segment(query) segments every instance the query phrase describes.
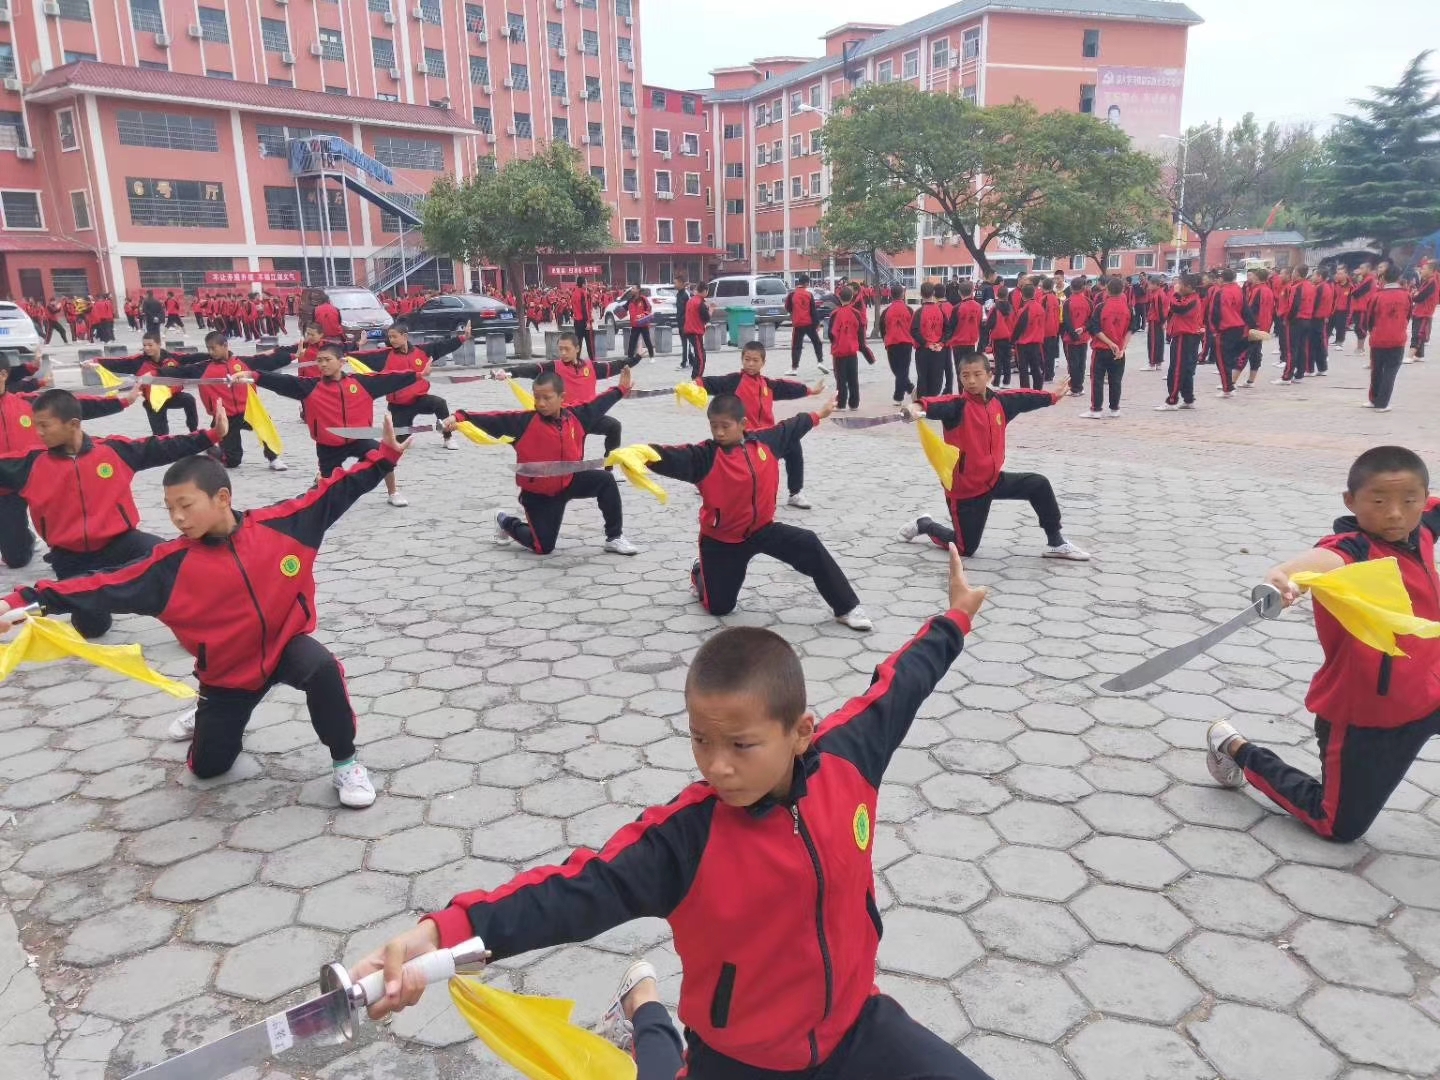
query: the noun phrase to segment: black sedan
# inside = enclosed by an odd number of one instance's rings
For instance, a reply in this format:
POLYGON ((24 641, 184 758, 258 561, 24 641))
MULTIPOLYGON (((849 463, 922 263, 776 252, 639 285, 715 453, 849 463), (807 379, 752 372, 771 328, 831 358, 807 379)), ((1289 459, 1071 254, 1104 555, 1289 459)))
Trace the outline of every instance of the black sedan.
POLYGON ((474 336, 492 332, 504 332, 506 342, 512 342, 519 321, 514 309, 502 301, 484 294, 468 293, 437 295, 404 319, 413 334, 422 336, 437 335, 451 335, 463 330, 474 336))

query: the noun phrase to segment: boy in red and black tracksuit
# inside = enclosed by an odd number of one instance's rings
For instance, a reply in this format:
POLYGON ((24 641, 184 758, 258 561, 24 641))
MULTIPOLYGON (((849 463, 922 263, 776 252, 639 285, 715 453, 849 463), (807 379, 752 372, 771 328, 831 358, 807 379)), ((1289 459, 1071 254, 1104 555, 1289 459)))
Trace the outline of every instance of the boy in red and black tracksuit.
POLYGON ((1366 338, 1369 332, 1367 318, 1370 298, 1383 285, 1372 268, 1368 263, 1361 266, 1350 294, 1350 318, 1351 328, 1357 337, 1355 351, 1360 352, 1364 351, 1366 338))
MULTIPOLYGON (((142 339, 142 351, 138 354, 122 358, 109 357, 97 359, 94 363, 114 373, 135 376, 155 375, 174 376, 183 367, 200 359, 196 354, 175 355, 162 348, 160 334, 146 333, 142 339)), ((162 436, 169 434, 167 411, 183 410, 188 430, 192 433, 199 429, 199 420, 195 397, 187 392, 175 390, 163 401, 159 409, 153 407, 148 394, 142 394, 141 402, 153 435, 162 436)))
MULTIPOLYGON (((1325 606, 1314 604, 1314 622, 1325 659, 1311 683, 1305 705, 1312 712, 1321 765, 1319 780, 1285 763, 1277 754, 1248 742, 1229 722, 1219 721, 1209 729, 1207 763, 1215 780, 1226 787, 1241 787, 1247 779, 1284 810, 1325 839, 1347 843, 1365 834, 1428 741, 1440 734, 1440 639, 1400 635, 1398 656, 1380 650, 1354 637, 1325 606)), ((1265 580, 1280 591, 1287 608, 1302 595, 1290 579, 1298 572, 1326 573, 1356 563, 1394 559, 1415 616, 1440 621, 1440 574, 1435 567, 1436 538, 1440 531, 1440 499, 1429 496, 1429 472, 1418 455, 1400 446, 1380 446, 1364 452, 1351 467, 1344 502, 1352 515, 1335 520, 1333 531, 1310 551, 1272 569, 1265 580)))
POLYGON ((1413 318, 1413 303, 1409 291, 1398 282, 1398 268, 1387 264, 1378 276, 1385 284, 1367 297, 1367 321, 1370 331, 1370 381, 1367 405, 1379 411, 1388 411, 1398 371, 1403 362, 1407 336, 1413 318))
POLYGON ((205 456, 182 461, 168 469, 164 481, 171 520, 183 535, 157 545, 144 559, 122 568, 60 583, 46 582, 18 590, 5 601, 11 608, 37 602, 48 612, 70 613, 75 624, 125 613, 150 616, 162 622, 193 657, 200 696, 194 714, 172 727, 172 736, 189 738, 188 769, 202 780, 228 772, 241 751, 244 731, 255 708, 276 683, 298 688, 306 697, 311 723, 332 757, 334 782, 342 804, 356 809, 372 804, 376 795, 363 767, 355 761, 356 718, 346 690, 343 667, 312 635, 316 625, 314 564, 326 531, 397 462, 406 447, 387 437, 386 445, 344 473, 335 474, 297 498, 247 512, 232 509, 230 480, 221 464, 205 456))
POLYGON ((1045 334, 1043 342, 1043 351, 1045 362, 1045 381, 1053 381, 1056 375, 1057 365, 1060 353, 1061 304, 1055 292, 1055 283, 1053 278, 1048 277, 1040 279, 1040 290, 1038 297, 1045 311, 1045 334))
POLYGON ((900 286, 893 286, 890 291, 891 303, 885 308, 880 320, 887 357, 894 379, 893 402, 898 405, 915 387, 910 377, 910 372, 915 343, 911 333, 913 312, 906 301, 904 288, 900 286))
POLYGON ((923 515, 900 530, 899 539, 907 542, 923 535, 942 547, 952 544, 967 557, 978 550, 994 500, 1022 500, 1031 503, 1048 543, 1041 556, 1086 562, 1090 557, 1062 537, 1060 509, 1049 480, 1041 474, 1004 472, 1007 426, 1020 414, 1055 404, 1067 395, 1068 379, 1062 378, 1053 392, 1037 388, 998 392, 991 389, 991 373, 987 356, 976 353, 963 357, 960 373, 963 394, 917 401, 923 417, 941 422, 945 442, 960 451, 946 496, 952 528, 923 515))
POLYGON ((680 365, 681 371, 692 366, 689 339, 685 329, 685 325, 688 307, 691 294, 688 289, 686 280, 682 277, 676 281, 675 307, 676 317, 676 332, 679 338, 681 354, 680 365))
POLYGON ((1289 292, 1288 307, 1283 309, 1287 320, 1288 350, 1286 366, 1277 384, 1288 385, 1301 381, 1313 368, 1311 349, 1316 298, 1315 283, 1309 279, 1309 268, 1302 264, 1296 268, 1289 292))
POLYGON ((1311 357, 1315 374, 1323 376, 1328 374, 1328 360, 1329 328, 1335 305, 1335 293, 1327 272, 1317 268, 1313 275, 1316 294, 1315 312, 1312 324, 1311 357))
POLYGON ((1165 401, 1156 411, 1169 411, 1181 408, 1192 409, 1195 401, 1194 383, 1204 332, 1201 298, 1197 291, 1200 281, 1198 275, 1187 274, 1182 276, 1169 305, 1167 326, 1151 322, 1146 334, 1163 339, 1167 328, 1170 342, 1169 368, 1167 374, 1167 395, 1165 401))
POLYGON ((1092 338, 1091 375, 1091 410, 1083 415, 1089 418, 1118 418, 1125 359, 1125 350, 1131 331, 1132 321, 1130 305, 1124 293, 1124 281, 1116 276, 1108 281, 1105 297, 1093 310, 1089 327, 1092 338), (1107 382, 1109 413, 1102 413, 1102 406, 1106 403, 1107 382))
MULTIPOLYGON (((565 401, 566 383, 556 371, 544 371, 534 381, 535 410, 485 413, 458 410, 446 424, 447 433, 459 422, 468 422, 495 438, 510 437, 518 464, 583 462, 585 437, 596 430, 596 422, 628 392, 633 380, 628 367, 621 372, 619 385, 580 405, 571 406, 565 401)), ((596 499, 604 522, 605 550, 626 555, 639 553, 623 536, 623 505, 613 473, 601 467, 554 475, 515 474, 524 520, 502 509, 496 511, 496 538, 499 543, 515 542, 541 556, 553 552, 568 503, 575 499, 596 499)))
MULTIPOLYGON (((565 332, 560 334, 557 345, 558 360, 528 364, 513 365, 503 370, 497 377, 516 377, 534 379, 547 372, 555 372, 563 380, 565 406, 572 409, 593 402, 599 394, 598 380, 614 378, 639 363, 638 355, 624 360, 608 361, 582 361, 579 355, 579 345, 573 333, 565 332)), ((596 415, 587 426, 587 433, 602 435, 606 454, 618 448, 622 440, 622 425, 618 418, 606 415, 596 415)))
POLYGON ((1351 314, 1353 282, 1343 266, 1335 271, 1332 284, 1334 291, 1334 309, 1330 323, 1329 332, 1334 344, 1337 348, 1344 345, 1351 314))
POLYGON ((1437 274, 1435 262, 1430 262, 1421 269, 1419 281, 1412 298, 1412 332, 1410 345, 1414 359, 1423 361, 1425 347, 1430 337, 1435 313, 1440 296, 1440 278, 1437 274))
POLYGON ((946 377, 944 391, 947 395, 953 391, 952 375, 963 356, 978 351, 984 312, 980 304, 973 299, 973 287, 970 281, 962 280, 955 287, 955 295, 950 318, 951 332, 947 342, 946 377))
MULTIPOLYGON (((1069 286, 1062 309, 1062 332, 1069 378, 1069 395, 1076 396, 1082 394, 1084 389, 1090 343, 1089 324, 1092 312, 1092 306, 1085 277, 1076 277, 1069 286)), ((1008 377, 1002 380, 1002 385, 1008 384, 1008 377)))
POLYGON ((1245 366, 1248 323, 1243 290, 1237 282, 1235 269, 1228 267, 1222 271, 1220 284, 1213 287, 1209 298, 1212 328, 1216 338, 1217 369, 1220 379, 1220 397, 1227 398, 1233 395, 1235 375, 1245 366))
MULTIPOLYGON (((1268 281, 1269 273, 1265 268, 1258 268, 1248 272, 1245 290, 1245 317, 1248 328, 1270 334, 1274 331, 1276 310, 1274 293, 1268 281)), ((1236 384, 1245 387, 1253 386, 1262 365, 1263 340, 1247 340, 1246 348, 1249 370, 1247 381, 1236 384)))
POLYGON ((704 375, 706 360, 704 337, 710 318, 710 310, 706 300, 708 293, 708 286, 704 284, 697 284, 694 293, 689 296, 684 308, 681 324, 682 334, 689 350, 689 357, 695 377, 700 379, 704 375))
MULTIPOLYGON (((138 530, 140 516, 130 488, 135 472, 166 465, 210 449, 222 439, 227 422, 219 419, 217 428, 184 436, 132 440, 115 435, 91 439, 82 429, 82 403, 68 391, 53 389, 41 393, 33 402, 34 427, 43 445, 0 460, 0 488, 15 493, 26 503, 37 533, 51 548, 45 557, 60 580, 111 570, 146 556, 162 540, 138 530)), ((73 621, 75 630, 88 639, 104 635, 111 626, 108 615, 81 612, 73 621)))
POLYGON ((952 329, 937 298, 935 283, 923 282, 920 290, 921 304, 912 317, 911 335, 915 343, 916 365, 916 393, 922 397, 939 393, 943 384, 944 350, 952 329))
POLYGON ((877 799, 887 769, 921 705, 954 662, 985 595, 969 585, 956 557, 951 566, 948 609, 875 670, 869 689, 821 723, 805 709, 805 674, 792 648, 772 630, 736 626, 715 634, 700 648, 688 673, 685 692, 695 759, 703 779, 623 828, 598 853, 581 849, 560 866, 532 869, 495 890, 465 893, 355 966, 355 979, 380 970, 391 993, 371 1011, 379 1015, 418 1001, 424 985, 399 973, 404 960, 479 935, 496 960, 591 937, 638 917, 663 917, 669 922, 683 972, 679 1007, 685 1046, 655 992, 653 967, 638 964, 627 974, 606 1017, 612 1039, 633 1046, 639 1080, 770 1080, 987 1079, 983 1071, 875 988, 876 959, 883 927, 876 902, 872 853, 877 799), (743 701, 751 707, 733 718, 729 711, 743 701), (739 743, 740 720, 752 739, 739 743))
MULTIPOLYGON (((283 346, 266 353, 257 353, 245 358, 237 357, 230 351, 226 335, 219 331, 213 331, 204 338, 209 359, 185 365, 176 370, 175 376, 185 378, 224 379, 255 371, 273 371, 290 363, 294 356, 295 346, 283 346)), ((247 382, 237 381, 227 385, 201 385, 200 391, 201 402, 210 416, 220 409, 225 410, 230 422, 220 448, 221 460, 228 469, 240 466, 244 453, 240 431, 252 429, 244 417, 252 388, 247 382)), ((272 471, 285 471, 288 467, 270 447, 262 445, 262 451, 272 471)))
POLYGON ((1027 281, 1020 289, 1020 304, 1013 323, 1012 334, 1015 346, 1020 386, 1024 388, 1042 389, 1045 381, 1045 367, 1043 349, 1046 315, 1043 303, 1038 297, 1033 283, 1027 281))
POLYGON ((824 365, 824 353, 819 335, 815 299, 809 288, 809 275, 800 274, 797 280, 797 286, 785 297, 784 308, 791 318, 792 331, 791 350, 792 375, 798 369, 803 345, 807 338, 812 342, 818 364, 824 365))
POLYGON ((629 327, 626 351, 626 357, 633 360, 638 359, 638 348, 640 340, 644 341, 649 359, 654 360, 655 353, 650 331, 650 327, 653 321, 653 308, 649 300, 638 285, 633 285, 626 296, 626 311, 629 327))
POLYGON ((1159 370, 1165 361, 1165 339, 1164 328, 1167 324, 1170 297, 1158 279, 1150 278, 1147 282, 1147 287, 1141 307, 1144 313, 1144 323, 1147 329, 1147 356, 1151 370, 1159 370))
POLYGON ((770 428, 749 431, 743 402, 735 395, 713 398, 707 411, 713 438, 693 445, 653 445, 661 460, 648 465, 654 473, 695 485, 701 497, 699 555, 691 567, 691 585, 707 612, 721 616, 733 611, 751 559, 764 553, 811 578, 838 621, 857 630, 870 630, 870 623, 843 572, 815 533, 774 521, 779 485, 779 461, 790 455, 795 445, 836 407, 831 401, 815 413, 800 413, 770 428))
MULTIPOLYGON (((430 393, 431 387, 428 376, 432 363, 459 349, 466 339, 464 333, 416 346, 411 344, 406 325, 398 322, 386 330, 387 351, 355 354, 357 358, 379 374, 392 375, 406 373, 414 375, 414 381, 388 395, 389 411, 398 431, 413 426, 418 415, 433 415, 439 423, 449 417, 450 411, 444 399, 430 393), (383 364, 376 366, 371 363, 371 357, 378 359, 383 356, 383 364)), ((456 449, 448 435, 445 440, 446 449, 456 449)))
POLYGON ((837 408, 855 410, 859 409, 859 389, 858 360, 863 341, 864 325, 853 304, 853 293, 849 285, 841 287, 838 305, 829 319, 827 328, 838 391, 837 408))
POLYGON ((576 336, 579 340, 582 354, 588 348, 590 358, 593 362, 597 357, 594 333, 595 312, 593 301, 588 290, 585 276, 579 276, 571 293, 571 308, 576 336))

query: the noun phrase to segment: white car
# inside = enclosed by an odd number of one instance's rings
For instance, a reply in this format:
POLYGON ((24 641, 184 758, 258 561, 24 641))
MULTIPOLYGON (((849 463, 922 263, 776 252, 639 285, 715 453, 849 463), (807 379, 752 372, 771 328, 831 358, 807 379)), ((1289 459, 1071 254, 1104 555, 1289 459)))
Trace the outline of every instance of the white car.
POLYGON ((30 364, 38 360, 42 340, 31 319, 16 303, 0 300, 0 353, 4 353, 13 363, 30 364))
MULTIPOLYGON (((652 306, 654 324, 659 325, 676 325, 676 291, 674 285, 662 284, 640 284, 640 290, 649 299, 652 306)), ((606 307, 603 317, 606 326, 613 331, 618 327, 629 328, 629 318, 626 301, 623 296, 606 307)))

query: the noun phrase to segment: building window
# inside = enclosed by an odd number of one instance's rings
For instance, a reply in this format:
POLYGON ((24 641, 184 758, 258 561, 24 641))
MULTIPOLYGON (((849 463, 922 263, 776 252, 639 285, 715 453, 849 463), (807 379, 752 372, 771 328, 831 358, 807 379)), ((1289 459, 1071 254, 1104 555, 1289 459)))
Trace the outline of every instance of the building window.
POLYGON ((78 135, 75 123, 75 113, 73 109, 63 109, 56 112, 59 146, 66 152, 78 149, 78 135))
POLYGON ((809 181, 810 195, 818 198, 821 194, 821 173, 814 172, 809 175, 809 181))
POLYGON ((383 164, 393 168, 404 168, 440 172, 445 170, 443 147, 441 143, 417 139, 387 136, 380 136, 375 139, 373 156, 383 164))
POLYGON ((125 181, 132 225, 144 227, 228 228, 228 217, 222 183, 205 181, 156 179, 127 177, 125 181))
POLYGON ((809 90, 809 103, 811 107, 817 109, 821 107, 823 89, 821 84, 818 83, 811 86, 809 90))
POLYGON ((90 22, 92 17, 90 0, 59 0, 58 7, 58 17, 69 20, 90 22))
POLYGON ((726 244, 726 259, 730 261, 742 261, 745 257, 744 243, 737 242, 726 244))
POLYGON ((634 87, 632 82, 621 82, 619 88, 619 100, 622 107, 634 109, 635 105, 634 87))
POLYGON ((218 137, 215 121, 191 116, 132 110, 118 110, 116 119, 119 142, 123 145, 162 149, 219 152, 218 137))
POLYGON ((777 202, 784 202, 784 185, 782 180, 775 180, 772 185, 772 201, 777 202))
POLYGON ((1094 114, 1096 88, 1095 84, 1082 84, 1080 88, 1079 112, 1083 114, 1094 114))
POLYGON ((964 31, 962 35, 962 58, 967 61, 977 59, 980 51, 981 30, 978 26, 964 31))
POLYGON ((639 189, 638 180, 638 174, 637 170, 628 168, 623 170, 622 175, 622 190, 627 193, 634 194, 638 194, 639 189))
POLYGON ((441 25, 442 20, 439 0, 419 0, 418 5, 421 21, 433 25, 441 25))
POLYGON ((392 40, 381 38, 372 38, 373 66, 378 69, 391 69, 397 67, 395 60, 394 44, 392 40))
POLYGON ((595 9, 597 5, 595 0, 577 0, 578 6, 583 9, 595 9))
POLYGON ((507 26, 509 30, 509 38, 512 43, 523 43, 526 39, 526 30, 525 15, 511 12, 507 16, 507 26))
POLYGON ((1041 272, 1052 272, 1054 269, 1054 259, 1050 257, 1035 257, 1032 261, 1032 271, 1041 272))
POLYGON ((202 40, 214 43, 228 44, 230 40, 226 10, 220 9, 198 7, 198 16, 202 40))
POLYGON ((615 0, 615 11, 617 16, 623 18, 629 18, 633 17, 633 11, 632 0, 615 0))
POLYGON ((805 195, 804 178, 799 175, 795 175, 791 177, 791 199, 802 199, 805 195))
POLYGON ((668 130, 658 129, 653 132, 653 148, 656 153, 670 153, 671 149, 670 132, 668 130))
POLYGON ((621 146, 623 150, 630 151, 635 151, 637 146, 635 128, 630 126, 622 126, 621 133, 621 146))
POLYGON ((472 118, 476 127, 485 134, 493 134, 494 130, 493 123, 493 115, 491 109, 487 107, 473 107, 472 118))
POLYGON ((670 244, 674 242, 673 219, 657 219, 657 242, 661 244, 670 244))
POLYGON ((681 152, 682 156, 699 157, 699 135, 691 133, 682 134, 681 152))
POLYGON ((131 0, 130 4, 132 29, 143 32, 161 33, 165 30, 161 0, 131 0))
POLYGON ((553 70, 549 72, 549 85, 551 96, 564 99, 568 96, 566 72, 562 71, 553 70))
POLYGON ((617 54, 619 59, 623 62, 633 62, 633 43, 631 38, 627 37, 617 37, 617 54))
POLYGON ((16 68, 13 45, 9 43, 0 43, 0 76, 5 78, 12 77, 16 74, 16 68))
POLYGON ((514 117, 515 134, 517 138, 529 140, 533 138, 533 129, 530 113, 515 112, 514 117))
MULTIPOLYGON (((278 231, 300 231, 302 227, 306 231, 321 231, 321 220, 319 210, 318 193, 312 189, 298 193, 293 186, 273 187, 266 186, 263 192, 268 228, 278 231)), ((347 227, 346 207, 343 191, 331 190, 326 192, 328 226, 332 230, 345 231, 347 227)))
POLYGON ((744 199, 727 199, 725 202, 725 211, 726 215, 731 216, 743 215, 745 211, 744 199))
POLYGON ((444 50, 425 47, 423 51, 424 61, 428 76, 434 78, 445 78, 447 74, 445 54, 444 50))
POLYGON ((547 42, 550 47, 556 49, 563 49, 565 45, 564 27, 562 23, 552 21, 547 23, 547 42))
POLYGON ((743 179, 745 174, 743 162, 733 162, 725 164, 725 179, 743 179))
POLYGON ((601 102, 602 86, 600 78, 596 76, 585 76, 585 92, 587 101, 594 102, 601 102))
POLYGON ((702 229, 702 225, 701 221, 692 219, 687 219, 685 223, 686 229, 686 243, 697 245, 701 243, 702 229))
POLYGON ((757 147, 756 152, 756 162, 757 166, 763 166, 769 163, 769 154, 768 145, 764 143, 760 143, 757 147))
POLYGON ((286 21, 262 17, 261 22, 263 48, 266 52, 283 54, 290 51, 287 26, 286 21))
POLYGON ((490 74, 488 60, 483 57, 470 56, 469 61, 470 81, 473 85, 482 86, 490 85, 490 74))
POLYGON ((3 211, 3 228, 14 230, 42 230, 44 226, 41 210, 39 191, 5 191, 0 193, 0 211, 3 211))
POLYGON ((772 162, 779 162, 783 161, 783 141, 779 139, 775 139, 772 145, 771 158, 772 162))
POLYGON ((484 32, 486 26, 484 8, 478 4, 466 3, 464 7, 464 14, 466 31, 472 33, 484 32))
POLYGON ((552 119, 552 141, 559 143, 569 143, 570 139, 569 126, 568 118, 558 117, 552 119))
POLYGON ((672 176, 669 170, 657 170, 655 173, 655 190, 657 194, 669 194, 673 193, 672 182, 672 176))
POLYGON ((919 50, 912 50, 903 54, 902 61, 902 68, 903 78, 908 79, 918 78, 919 72, 919 50))
MULTIPOLYGON (((345 59, 344 54, 343 37, 339 30, 322 28, 318 31, 319 39, 322 49, 322 58, 326 60, 341 62, 345 59)), ((443 65, 443 52, 441 54, 443 65)))
POLYGON ((89 230, 93 228, 87 196, 84 190, 70 191, 70 198, 75 230, 89 230))
POLYGON ((692 96, 686 95, 682 97, 682 113, 685 115, 697 115, 698 109, 697 100, 692 96))
POLYGON ((599 36, 597 31, 585 29, 582 32, 581 52, 586 55, 593 56, 599 56, 599 36))
POLYGON ((517 90, 529 90, 528 66, 521 64, 512 64, 510 70, 510 76, 512 87, 517 90))
POLYGON ((257 125, 256 130, 262 157, 286 157, 288 153, 287 142, 317 136, 330 136, 335 132, 299 127, 288 128, 276 125, 257 125))
POLYGON ((804 100, 803 92, 798 90, 791 93, 790 99, 789 110, 791 115, 795 115, 801 112, 804 100))
POLYGON ((63 62, 66 64, 76 63, 84 61, 94 61, 98 59, 97 55, 89 52, 71 51, 65 51, 63 55, 63 62))
POLYGON ((1082 58, 1097 58, 1100 54, 1100 29, 1087 29, 1083 31, 1082 44, 1082 58))
POLYGON ((726 140, 738 139, 743 138, 744 130, 743 125, 739 124, 727 123, 723 125, 723 138, 726 140))
POLYGON ((1154 252, 1143 252, 1136 254, 1134 262, 1136 270, 1153 270, 1156 265, 1156 257, 1154 252))
POLYGON ((398 95, 393 93, 377 92, 376 95, 376 100, 390 102, 399 102, 400 99, 398 95))
MULTIPOLYGON (((343 258, 330 259, 328 268, 331 276, 327 278, 326 259, 315 257, 304 259, 297 257, 273 257, 271 261, 272 269, 279 271, 291 271, 299 273, 303 282, 323 285, 332 279, 336 285, 349 286, 355 284, 351 260, 343 258)), ((447 276, 453 277, 453 268, 448 261, 442 263, 438 277, 443 280, 447 276)), ((412 285, 424 283, 413 272, 409 279, 412 285)), ((145 272, 142 267, 141 278, 144 287, 145 272)), ((387 260, 381 260, 382 273, 387 260)), ((197 262, 202 260, 176 260, 197 262)))
POLYGON ((817 129, 810 132, 809 138, 811 155, 817 155, 822 152, 823 144, 823 135, 821 129, 817 129))
POLYGON ((604 145, 604 135, 603 124, 599 122, 587 122, 587 136, 589 143, 592 147, 600 147, 604 145))
POLYGON ((932 70, 937 71, 947 68, 949 59, 949 41, 947 37, 932 42, 932 70))
POLYGON ((1121 268, 1122 257, 1119 253, 1108 255, 1106 266, 1107 270, 1117 270, 1121 268))
POLYGON ((767 104, 760 104, 755 107, 755 123, 757 127, 764 126, 769 123, 769 108, 767 104))
POLYGON ((602 192, 607 190, 606 175, 606 169, 602 166, 590 166, 590 172, 591 178, 596 182, 602 192))
POLYGON ((81 297, 90 295, 90 282, 87 269, 81 268, 56 268, 51 270, 52 291, 54 296, 66 296, 81 297))
POLYGON ((170 69, 167 61, 153 61, 141 60, 138 65, 141 70, 169 71, 170 69))
POLYGON ((666 92, 664 90, 652 89, 650 92, 650 106, 655 109, 664 111, 668 108, 668 101, 666 92))
POLYGON ((894 66, 893 61, 888 59, 879 63, 877 67, 877 77, 876 81, 880 84, 887 84, 894 81, 894 66))
POLYGON ((392 11, 390 0, 367 0, 367 7, 370 12, 384 14, 390 14, 392 11))
POLYGON ((798 158, 802 155, 803 147, 803 136, 799 134, 791 136, 790 145, 790 155, 792 159, 798 158))
POLYGON ((141 289, 177 289, 193 294, 205 285, 205 274, 209 271, 229 271, 233 269, 232 259, 228 258, 141 257, 136 260, 139 273, 139 284, 141 289))
POLYGON ((691 172, 684 173, 684 193, 688 196, 699 196, 701 193, 701 181, 699 173, 691 172))
POLYGON ((805 228, 801 227, 797 227, 791 229, 791 246, 796 249, 803 251, 805 246, 806 232, 805 228))
POLYGON ((1072 256, 1069 261, 1069 267, 1070 271, 1084 271, 1086 264, 1086 256, 1072 256))
POLYGON ((624 241, 627 243, 641 243, 641 223, 639 218, 626 218, 624 221, 624 241))
POLYGON ((807 246, 812 250, 818 251, 821 246, 821 230, 819 226, 812 226, 807 229, 807 246))
POLYGON ((976 104, 978 101, 977 89, 974 85, 966 86, 962 89, 962 100, 971 104, 976 104))

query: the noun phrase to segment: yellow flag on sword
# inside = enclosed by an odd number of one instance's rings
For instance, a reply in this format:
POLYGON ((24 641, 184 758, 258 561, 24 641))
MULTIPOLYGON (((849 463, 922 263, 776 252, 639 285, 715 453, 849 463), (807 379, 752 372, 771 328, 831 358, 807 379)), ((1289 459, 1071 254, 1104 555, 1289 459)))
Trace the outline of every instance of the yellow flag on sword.
POLYGON ((247 398, 244 419, 250 426, 264 446, 277 455, 283 453, 283 443, 277 429, 263 404, 257 387, 251 386, 247 398))
POLYGON ((922 450, 946 490, 951 490, 956 466, 960 458, 960 450, 946 442, 923 418, 915 422, 922 450))
POLYGON ((1440 623, 1415 616, 1396 558, 1391 558, 1355 563, 1325 573, 1303 572, 1293 574, 1291 580, 1296 586, 1311 593, 1316 603, 1323 607, 1353 636, 1365 644, 1393 656, 1407 656, 1395 640, 1397 636, 1440 638, 1440 623))
POLYGON ((186 685, 166 678, 146 664, 140 645, 100 645, 87 641, 68 624, 42 616, 26 618, 14 640, 0 644, 0 682, 10 676, 20 665, 28 663, 47 663, 73 658, 113 671, 179 698, 194 698, 197 692, 186 685))

